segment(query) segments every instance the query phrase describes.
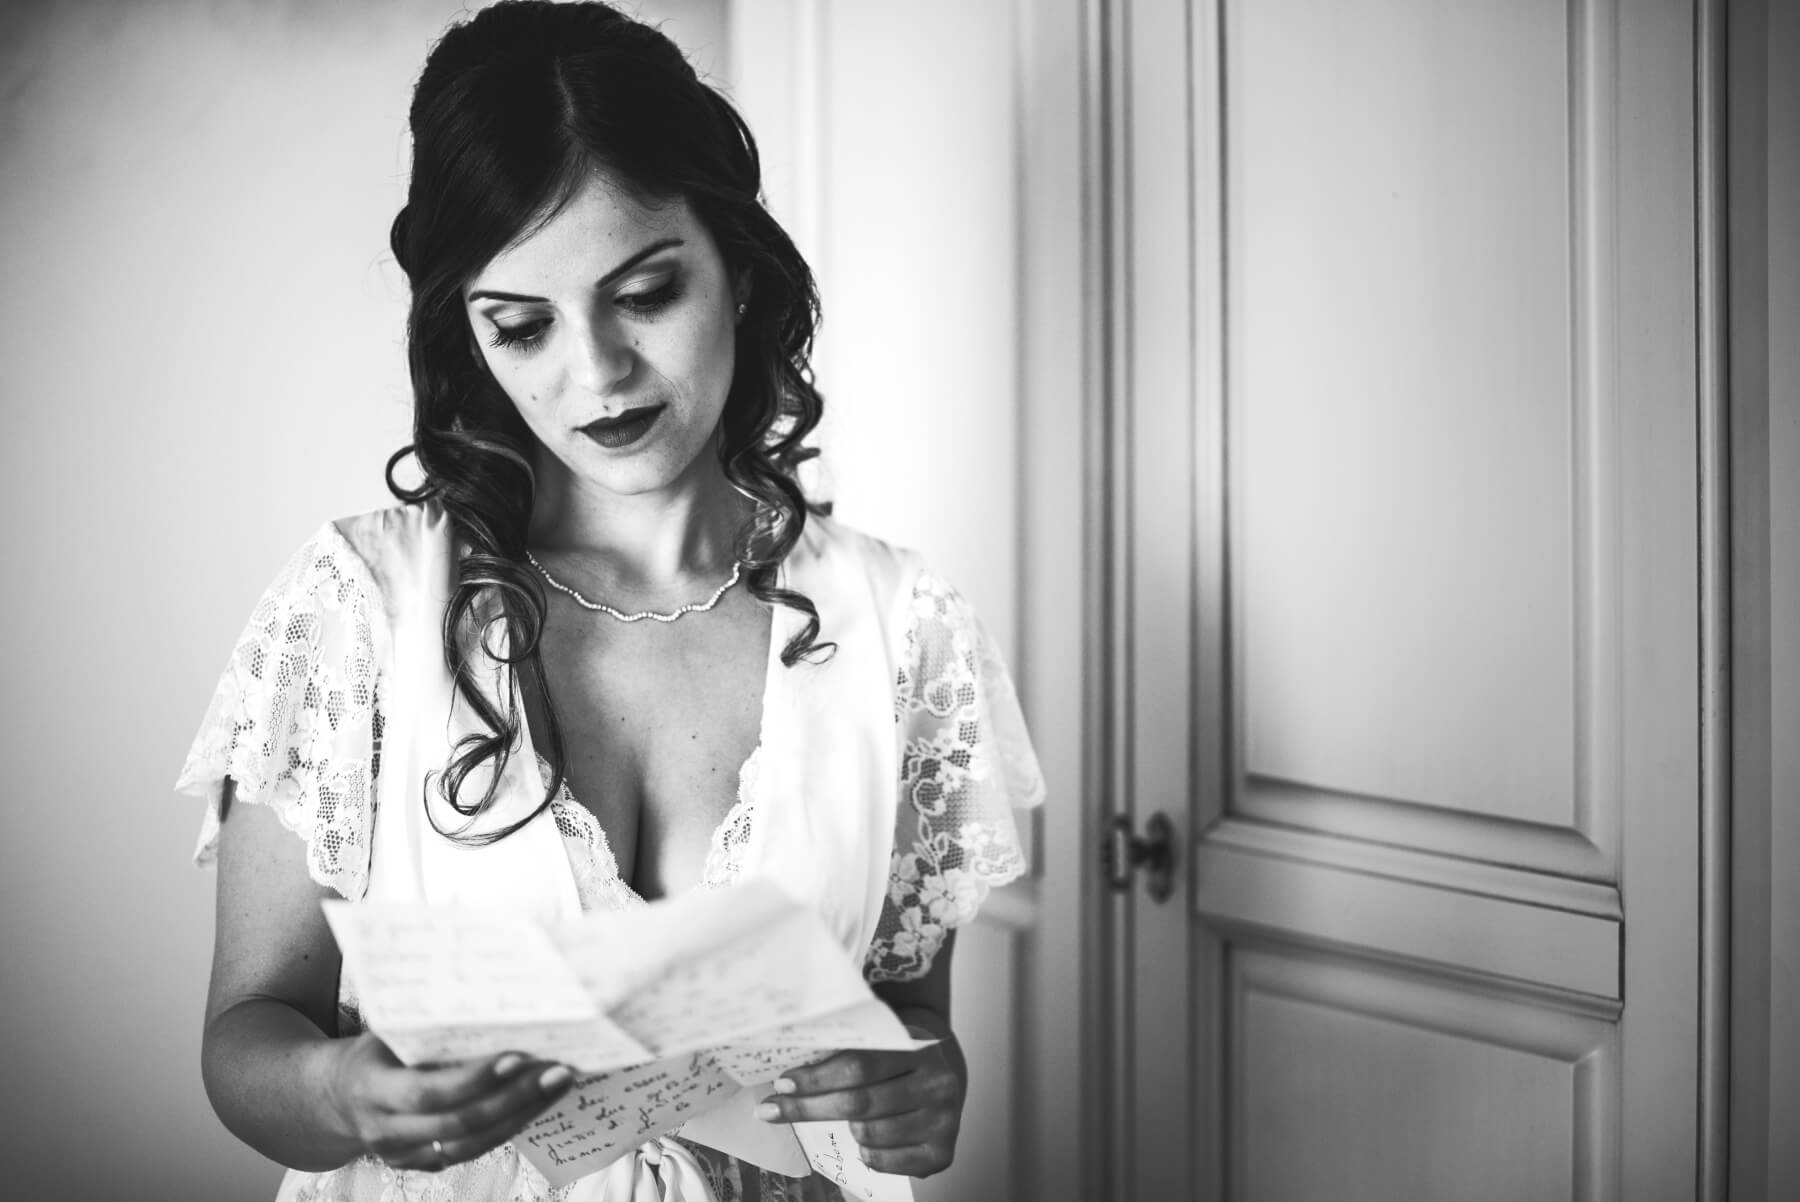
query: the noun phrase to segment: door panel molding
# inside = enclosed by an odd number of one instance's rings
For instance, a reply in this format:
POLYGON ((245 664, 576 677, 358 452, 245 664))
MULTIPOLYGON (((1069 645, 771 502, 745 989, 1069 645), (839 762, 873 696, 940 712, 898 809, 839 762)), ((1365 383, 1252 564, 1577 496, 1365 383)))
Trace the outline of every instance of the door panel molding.
POLYGON ((1411 960, 1452 972, 1479 974, 1612 1001, 1620 998, 1621 924, 1616 920, 1311 862, 1270 856, 1204 841, 1196 849, 1197 890, 1193 906, 1198 917, 1216 926, 1247 926, 1280 932, 1293 938, 1352 949, 1377 956, 1411 960))
POLYGON ((1234 811, 1245 819, 1303 829, 1322 835, 1387 845, 1489 864, 1515 866, 1562 877, 1604 881, 1613 879, 1615 861, 1586 834, 1575 828, 1548 826, 1482 813, 1440 808, 1408 802, 1350 794, 1262 776, 1250 776, 1241 783, 1234 811))
POLYGON ((1617 309, 1618 244, 1620 88, 1618 0, 1571 0, 1568 9, 1570 63, 1569 104, 1572 338, 1571 343, 1574 546, 1576 772, 1573 827, 1598 849, 1606 875, 1616 880, 1625 794, 1621 764, 1625 743, 1623 547, 1626 536, 1620 439, 1617 309))
MULTIPOLYGON (((1592 879, 1616 879, 1624 791, 1620 765, 1624 744, 1622 559, 1624 546, 1616 315, 1617 241, 1612 230, 1618 202, 1620 96, 1618 0, 1570 0, 1562 9, 1565 34, 1562 69, 1564 143, 1556 157, 1564 173, 1564 281, 1558 295, 1533 298, 1537 305, 1561 305, 1566 313, 1566 417, 1567 493, 1560 505, 1571 555, 1564 633, 1571 653, 1556 672, 1572 715, 1572 746, 1545 752, 1568 756, 1566 784, 1552 796, 1511 807, 1532 820, 1505 813, 1498 793, 1491 808, 1475 797, 1438 797, 1426 792, 1372 793, 1358 781, 1331 779, 1323 759, 1307 772, 1292 752, 1271 759, 1257 748, 1251 700, 1260 684, 1245 663, 1255 622, 1241 550, 1227 584, 1233 675, 1232 703, 1236 769, 1227 808, 1249 817, 1368 837, 1476 859, 1542 866, 1546 871, 1592 879), (1339 800, 1327 813, 1305 803, 1326 796, 1369 799, 1368 805, 1339 800), (1446 815, 1438 824, 1422 818, 1421 810, 1446 815), (1550 835, 1560 826, 1578 834, 1572 839, 1550 835)), ((1246 547, 1246 369, 1241 321, 1247 267, 1242 258, 1239 203, 1245 148, 1211 162, 1200 158, 1200 191, 1217 195, 1224 206, 1220 256, 1228 265, 1227 315, 1220 335, 1232 358, 1225 377, 1226 488, 1234 499, 1227 536, 1236 547, 1246 547)), ((1242 68, 1232 60, 1235 23, 1271 12, 1236 0, 1201 4, 1217 30, 1220 144, 1228 148, 1254 144, 1237 125, 1242 68)), ((1472 630, 1468 639, 1492 637, 1472 630)))
MULTIPOLYGON (((1104 300, 1096 474, 1101 598, 1106 802, 1138 819, 1167 809, 1185 843, 1178 905, 1127 897, 1108 912, 1123 974, 1110 1184, 1116 1197, 1241 1197, 1248 1137, 1285 1124, 1304 1134, 1305 1092, 1243 1110, 1244 1028, 1244 971, 1329 978, 1312 993, 1429 1031, 1462 1020, 1473 1043, 1495 1048, 1549 1030, 1566 1105, 1533 1111, 1568 1148, 1555 1196, 1659 1202, 1693 1194, 1697 1115, 1700 566, 1695 277, 1692 0, 1551 0, 1457 11, 1500 27, 1534 95, 1434 4, 1373 0, 1351 16, 1324 2, 1094 0, 1101 89, 1101 224, 1094 244, 1104 300), (1431 654, 1440 628, 1491 689, 1472 698, 1431 654), (1343 123, 1355 150, 1318 139, 1318 124, 1362 100, 1380 120, 1343 123), (1275 208, 1247 208, 1245 163, 1266 171, 1256 196, 1275 208), (1306 354, 1336 351, 1352 371, 1321 375, 1306 354), (1390 643, 1408 654, 1411 677, 1367 650, 1390 643), (1462 508, 1436 525, 1420 512, 1437 495, 1462 508), (1414 472, 1419 488, 1381 491, 1382 472, 1414 472), (1262 741, 1248 739, 1247 696, 1260 705, 1262 741), (1516 666, 1494 650, 1504 636, 1532 660, 1516 666), (1434 743, 1434 703, 1459 707, 1434 743), (1464 306, 1446 322, 1418 296, 1464 306), (1319 531, 1337 519, 1347 538, 1320 547, 1319 531), (1262 659, 1243 654, 1249 634, 1267 636, 1262 659), (1461 576, 1421 568, 1434 550, 1461 576), (1248 419, 1277 441, 1245 445, 1248 419), (1534 359, 1515 373, 1492 347, 1534 359), (1467 387, 1442 406, 1434 380, 1467 387), (1383 374, 1410 355, 1424 370, 1383 374)), ((1517 1099, 1473 1071, 1437 1087, 1507 1109, 1517 1099)), ((1380 1067, 1350 1038, 1340 1060, 1380 1067)), ((1276 1074, 1302 1081, 1308 1061, 1298 1056, 1276 1074)))
MULTIPOLYGON (((1461 982, 1392 966, 1376 966, 1313 950, 1247 942, 1234 944, 1228 959, 1228 1007, 1235 1028, 1255 1024, 1258 1001, 1284 998, 1348 1018, 1352 1016, 1392 1025, 1394 1035, 1418 1032, 1541 1058, 1566 1066, 1562 1096, 1535 1100, 1570 1111, 1567 1198, 1588 1200, 1617 1197, 1617 1163, 1609 1101, 1619 1084, 1617 1029, 1604 1017, 1565 1012, 1461 982)), ((1354 1088, 1360 1100, 1359 1113, 1337 1116, 1377 1134, 1388 1119, 1381 1106, 1384 1097, 1404 1106, 1404 1097, 1390 1091, 1420 1087, 1420 1083, 1363 1079, 1354 1088)), ((1248 1058, 1255 1036, 1234 1028, 1231 1094, 1234 1113, 1250 1114, 1248 1058)), ((1259 1197, 1244 1176, 1251 1159, 1249 1124, 1239 1124, 1233 1135, 1231 1197, 1259 1197)), ((1369 1197, 1367 1181, 1339 1182, 1323 1197, 1369 1197)), ((1305 1072, 1330 1075, 1332 1067, 1307 1059, 1305 1072)), ((1470 1196, 1457 1189, 1472 1184, 1465 1180, 1434 1196, 1470 1196)), ((1472 1136, 1478 1142, 1490 1136, 1500 1124, 1495 1122, 1472 1136)), ((1457 1054, 1480 1056, 1475 1048, 1457 1054)))
POLYGON ((1209 829, 1202 838, 1200 847, 1243 851, 1374 876, 1407 880, 1421 885, 1563 911, 1616 922, 1624 916, 1617 885, 1545 873, 1535 864, 1523 867, 1454 858, 1415 850, 1413 846, 1392 846, 1231 817, 1209 829))
MULTIPOLYGON (((1498 1031, 1521 1018, 1596 1035, 1568 1053, 1568 1197, 1672 1200, 1693 1187, 1699 681, 1692 144, 1684 133, 1693 87, 1688 0, 1584 0, 1483 7, 1474 16, 1506 23, 1538 95, 1457 74, 1491 67, 1482 46, 1459 40, 1451 63, 1421 51, 1452 17, 1416 0, 1374 0, 1353 21, 1386 21, 1399 40, 1369 42, 1348 79, 1333 75, 1341 10, 1321 3, 1197 0, 1178 6, 1099 0, 1110 85, 1104 117, 1105 450, 1098 458, 1107 578, 1107 781, 1136 818, 1167 808, 1186 841, 1181 915, 1134 896, 1111 912, 1137 997, 1122 995, 1125 1120, 1109 1134, 1124 1156, 1117 1196, 1240 1197, 1245 1132, 1305 1116, 1306 1107, 1249 1113, 1234 1105, 1232 1066, 1242 1067, 1241 994, 1234 978, 1251 954, 1340 967, 1348 980, 1405 981, 1382 999, 1391 1021, 1409 1021, 1399 993, 1432 1006, 1473 998, 1498 1031), (1273 530, 1301 548, 1382 470, 1409 470, 1486 522, 1433 527, 1402 504, 1366 505, 1346 528, 1407 569, 1414 591, 1391 606, 1378 559, 1322 555, 1273 566, 1266 528, 1247 541, 1246 509, 1292 501, 1287 441, 1246 458, 1245 424, 1287 399, 1297 410, 1362 404, 1395 438, 1327 441, 1326 472, 1273 530), (1379 373, 1313 381, 1301 351, 1346 347, 1340 316, 1389 357, 1416 353, 1445 382, 1494 367, 1480 352, 1491 323, 1508 349, 1536 356, 1518 426, 1490 425, 1512 398, 1486 381, 1447 416, 1421 377, 1398 376, 1419 403, 1396 412, 1379 373), (1437 330, 1433 312, 1391 287, 1392 313, 1356 307, 1388 278, 1356 239, 1380 234, 1428 282, 1433 257, 1462 254, 1469 231, 1493 215, 1531 267, 1476 248, 1466 291, 1448 343, 1396 341, 1395 329, 1437 330), (1499 706, 1465 701, 1404 615, 1421 612, 1477 652, 1517 627, 1535 660, 1494 689, 1499 706), (1441 87, 1455 104, 1400 106, 1366 154, 1318 144, 1309 121, 1408 71, 1424 96, 1441 87), (1526 620, 1486 623, 1461 601, 1505 585, 1507 540, 1540 535, 1526 620), (1534 487, 1521 494, 1432 467, 1511 472, 1481 440, 1492 427, 1532 459, 1534 487), (1391 514, 1398 530, 1431 533, 1477 589, 1441 588, 1401 537, 1379 539, 1391 514), (1379 709, 1386 694, 1415 707, 1440 697, 1460 705, 1450 743, 1379 709), (1508 224, 1491 203, 1483 146, 1515 168, 1529 219, 1508 224), (1414 156, 1407 210, 1381 208, 1382 137, 1414 156), (1397 681, 1357 641, 1370 630, 1424 665, 1397 681), (1243 654, 1248 633, 1283 639, 1295 627, 1318 645, 1255 661, 1243 654), (1305 110, 1269 129, 1244 120, 1244 71, 1261 101, 1305 110), (1275 209, 1244 209, 1244 162, 1273 171, 1275 209), (1183 981, 1196 1001, 1183 1031, 1167 1026, 1183 981), (1247 740, 1247 695, 1263 705, 1264 743, 1247 740), (1242 21, 1263 22, 1263 54, 1245 55, 1242 21), (1311 232, 1317 247, 1284 261, 1282 238, 1311 232), (1336 268, 1334 308, 1305 307, 1336 268), (1318 80, 1292 77, 1301 50, 1323 65, 1318 80), (1341 205, 1343 181, 1360 182, 1365 209, 1341 205), (1246 604, 1246 572, 1263 573, 1258 609, 1246 604), (1385 740, 1376 756, 1357 743, 1366 727, 1385 740), (1349 620, 1331 606, 1377 600, 1349 620), (1540 684, 1553 722, 1530 710, 1540 684), (1422 207, 1438 223, 1392 221, 1422 207)), ((1259 431, 1308 438, 1329 438, 1298 419, 1259 431)))

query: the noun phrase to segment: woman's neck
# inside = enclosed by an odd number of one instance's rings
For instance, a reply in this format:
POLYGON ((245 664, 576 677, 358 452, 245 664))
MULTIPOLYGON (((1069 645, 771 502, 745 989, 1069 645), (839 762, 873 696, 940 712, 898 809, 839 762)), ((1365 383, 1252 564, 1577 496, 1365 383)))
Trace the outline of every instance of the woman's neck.
POLYGON ((528 543, 536 550, 570 556, 601 585, 634 593, 653 592, 717 576, 734 560, 736 535, 749 515, 750 503, 729 486, 714 456, 703 453, 683 476, 660 491, 631 495, 616 494, 578 479, 556 464, 540 468, 528 543))

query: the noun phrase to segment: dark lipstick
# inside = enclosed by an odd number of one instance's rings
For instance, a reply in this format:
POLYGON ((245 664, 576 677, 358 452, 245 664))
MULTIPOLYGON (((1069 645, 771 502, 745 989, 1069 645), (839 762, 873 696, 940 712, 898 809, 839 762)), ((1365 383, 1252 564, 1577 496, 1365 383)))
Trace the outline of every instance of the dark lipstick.
POLYGON ((627 409, 616 417, 599 419, 579 428, 582 432, 607 449, 619 449, 639 441, 653 426, 665 407, 664 404, 627 409))

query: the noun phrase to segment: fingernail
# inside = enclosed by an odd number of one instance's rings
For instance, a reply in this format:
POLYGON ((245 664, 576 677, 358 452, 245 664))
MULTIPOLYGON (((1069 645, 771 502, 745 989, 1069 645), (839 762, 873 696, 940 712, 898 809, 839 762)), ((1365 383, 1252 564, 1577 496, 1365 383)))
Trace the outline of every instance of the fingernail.
POLYGON ((495 1074, 502 1077, 510 1075, 514 1071, 525 1061, 525 1056, 515 1053, 508 1053, 495 1062, 494 1067, 495 1074))
POLYGON ((552 1067, 544 1072, 539 1078, 539 1086, 546 1091, 558 1089, 569 1081, 573 1075, 572 1071, 568 1066, 559 1064, 552 1067))
POLYGON ((787 1078, 778 1078, 773 1083, 772 1087, 774 1091, 779 1094, 789 1094, 794 1092, 796 1088, 795 1082, 787 1078))
POLYGON ((757 1106, 753 1113, 755 1118, 765 1121, 772 1121, 778 1119, 780 1115, 780 1108, 775 1103, 762 1103, 757 1106))

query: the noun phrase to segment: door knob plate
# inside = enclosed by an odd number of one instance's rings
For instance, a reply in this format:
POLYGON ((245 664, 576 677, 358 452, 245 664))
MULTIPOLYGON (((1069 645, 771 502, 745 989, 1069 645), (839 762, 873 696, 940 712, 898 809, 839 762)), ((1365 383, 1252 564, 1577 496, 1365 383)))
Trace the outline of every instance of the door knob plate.
POLYGON ((1134 832, 1132 817, 1127 814, 1113 815, 1108 824, 1107 835, 1103 843, 1103 858, 1108 886, 1115 892, 1128 892, 1139 870, 1143 871, 1146 890, 1152 900, 1160 904, 1172 895, 1174 884, 1174 827, 1166 814, 1159 810, 1150 817, 1141 836, 1134 832))

